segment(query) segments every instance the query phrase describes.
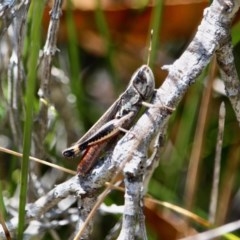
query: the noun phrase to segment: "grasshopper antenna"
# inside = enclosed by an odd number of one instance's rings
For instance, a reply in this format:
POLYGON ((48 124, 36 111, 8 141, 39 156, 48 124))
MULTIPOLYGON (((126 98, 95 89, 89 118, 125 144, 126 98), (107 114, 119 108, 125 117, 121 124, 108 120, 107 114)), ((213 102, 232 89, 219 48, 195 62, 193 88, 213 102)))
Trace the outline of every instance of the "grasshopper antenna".
POLYGON ((152 47, 153 32, 153 29, 151 29, 150 35, 150 39, 148 51, 147 65, 148 67, 150 63, 150 59, 152 47))

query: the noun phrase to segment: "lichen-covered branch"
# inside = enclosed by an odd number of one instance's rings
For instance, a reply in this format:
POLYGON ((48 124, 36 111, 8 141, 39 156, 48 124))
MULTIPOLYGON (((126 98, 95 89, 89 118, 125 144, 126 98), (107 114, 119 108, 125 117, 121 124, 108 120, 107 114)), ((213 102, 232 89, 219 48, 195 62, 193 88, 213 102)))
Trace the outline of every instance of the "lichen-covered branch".
MULTIPOLYGON (((132 154, 131 161, 126 166, 124 170, 127 178, 131 172, 133 184, 126 185, 126 192, 130 192, 134 189, 136 179, 142 181, 141 177, 146 158, 147 149, 151 140, 159 131, 163 132, 167 122, 171 113, 170 109, 165 109, 164 106, 172 108, 176 108, 178 104, 190 86, 195 82, 197 78, 210 61, 214 54, 222 47, 221 43, 229 41, 228 34, 230 25, 234 15, 239 8, 240 1, 221 1, 215 0, 209 8, 205 9, 203 19, 194 38, 182 56, 171 65, 162 67, 170 72, 162 85, 157 91, 151 102, 156 106, 163 106, 162 108, 153 107, 148 110, 130 130, 129 134, 126 134, 119 142, 115 148, 113 154, 113 162, 120 164, 132 154), (137 138, 129 137, 136 135, 137 138)), ((133 228, 136 224, 134 220, 122 224, 133 228)), ((132 209, 126 208, 124 215, 128 216, 130 212, 134 212, 135 208, 132 209)), ((237 89, 234 89, 235 95, 239 90, 239 85, 235 82, 231 84, 237 89)), ((118 239, 132 239, 135 237, 130 235, 118 239)), ((138 202, 132 203, 132 206, 137 206, 142 199, 138 198, 138 202)), ((233 61, 230 62, 232 69, 235 68, 233 61)), ((123 220, 130 219, 123 216, 123 220)), ((127 204, 128 199, 124 200, 127 204)), ((132 215, 137 214, 137 211, 132 215)))
MULTIPOLYGON (((217 60, 220 70, 223 81, 224 81, 226 94, 229 99, 231 103, 237 119, 240 126, 240 80, 239 82, 237 71, 234 63, 233 48, 230 39, 230 33, 228 33, 228 41, 224 42, 216 52, 217 60)), ((230 32, 230 27, 229 30, 230 32)))
POLYGON ((46 41, 44 46, 43 53, 40 60, 40 89, 38 90, 38 94, 40 98, 40 108, 36 124, 35 125, 35 130, 34 139, 36 143, 36 151, 39 157, 44 157, 44 151, 41 144, 45 139, 48 127, 48 123, 49 119, 48 112, 50 104, 51 77, 52 78, 51 74, 53 57, 54 57, 57 50, 56 44, 57 42, 57 37, 59 26, 60 18, 62 11, 61 9, 63 0, 55 0, 50 15, 51 16, 46 41))

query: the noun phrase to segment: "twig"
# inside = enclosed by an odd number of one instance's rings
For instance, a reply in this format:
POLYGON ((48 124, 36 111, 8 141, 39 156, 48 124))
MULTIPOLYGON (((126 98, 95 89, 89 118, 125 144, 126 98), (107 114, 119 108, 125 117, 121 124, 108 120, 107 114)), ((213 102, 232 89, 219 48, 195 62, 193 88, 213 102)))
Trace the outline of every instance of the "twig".
MULTIPOLYGON (((75 175, 76 173, 76 172, 66 168, 56 165, 52 163, 50 163, 44 160, 41 160, 41 159, 30 156, 29 155, 29 159, 42 164, 45 165, 46 165, 59 170, 63 172, 70 173, 68 174, 75 175)), ((23 154, 21 153, 15 152, 17 151, 10 150, 6 148, 0 147, 0 152, 4 152, 15 156, 20 157, 22 158, 23 154)))
POLYGON ((143 194, 145 195, 147 192, 149 183, 151 178, 153 174, 155 169, 158 167, 160 155, 160 151, 161 151, 164 145, 164 143, 165 133, 159 132, 156 137, 154 142, 153 151, 152 155, 150 157, 147 161, 146 171, 144 175, 144 187, 143 194))
POLYGON ((16 17, 16 13, 22 6, 28 2, 30 1, 26 0, 22 0, 18 5, 17 2, 18 1, 13 0, 7 1, 7 0, 5 1, 1 1, 0 8, 1 25, 0 34, 0 38, 2 38, 2 37, 8 28, 12 23, 15 17, 16 17))
POLYGON ((219 119, 218 132, 216 148, 215 162, 214 166, 213 183, 211 197, 209 212, 209 222, 213 224, 215 223, 216 214, 218 198, 219 181, 220 177, 221 157, 221 153, 223 141, 223 137, 225 121, 225 117, 226 111, 224 102, 221 103, 219 114, 219 119))
MULTIPOLYGON (((195 82, 197 78, 210 61, 215 52, 223 41, 226 40, 226 23, 230 24, 233 17, 239 7, 240 2, 238 1, 224 1, 219 1, 215 0, 209 8, 205 9, 203 19, 193 40, 189 46, 179 59, 175 61, 172 65, 163 67, 170 72, 162 85, 157 91, 155 96, 152 101, 153 104, 162 104, 171 108, 175 108, 191 84, 195 82)), ((168 110, 154 108, 150 108, 139 120, 136 124, 130 131, 133 135, 138 136, 138 139, 133 139, 126 141, 128 133, 118 143, 114 150, 112 161, 116 165, 129 157, 129 154, 134 153, 131 160, 132 165, 128 164, 126 166, 125 172, 131 172, 133 185, 129 184, 126 189, 126 192, 135 192, 134 190, 137 180, 142 181, 139 177, 141 174, 143 162, 146 160, 147 146, 157 131, 163 131, 164 127, 169 119, 170 113, 168 110)), ((139 203, 132 203, 132 209, 126 209, 124 215, 128 216, 130 212, 132 215, 136 214, 134 206, 139 203)), ((128 235, 128 239, 134 237, 128 235)), ((128 225, 123 222, 123 226, 128 225)), ((132 229, 135 225, 131 225, 132 229)))
MULTIPOLYGON (((91 196, 92 200, 94 198, 96 202, 94 206, 92 207, 91 212, 88 212, 88 216, 85 216, 85 220, 82 224, 79 224, 79 230, 77 234, 74 239, 75 240, 79 239, 81 237, 89 238, 90 237, 89 224, 90 226, 93 224, 92 221, 93 214, 94 214, 109 192, 113 186, 114 182, 116 181, 119 174, 123 169, 127 162, 130 160, 131 154, 130 154, 128 158, 127 158, 122 162, 115 166, 111 166, 110 170, 108 166, 109 164, 109 160, 111 160, 111 156, 106 159, 100 169, 101 175, 103 172, 103 176, 110 180, 111 179, 110 183, 108 185, 99 197, 100 198, 96 199, 95 195, 91 195, 92 197, 91 196), (107 171, 107 172, 104 171, 108 170, 107 171)), ((101 186, 100 180, 102 181, 102 177, 99 178, 98 168, 94 176, 97 178, 93 179, 93 180, 95 184, 100 183, 98 187, 101 186)), ((87 209, 83 208, 82 209, 82 210, 85 214, 86 210, 87 209)), ((86 202, 87 206, 89 206, 89 202, 86 202)), ((130 133, 130 137, 132 137, 130 132, 128 132, 128 134, 130 133)), ((97 189, 95 185, 94 189, 97 189)), ((91 175, 90 178, 88 179, 91 179, 91 175)), ((81 176, 80 179, 81 181, 81 176)), ((82 220, 82 215, 81 218, 82 220)))
POLYGON ((220 48, 216 51, 217 61, 220 68, 221 75, 224 81, 226 94, 229 99, 231 103, 237 119, 240 126, 240 80, 239 82, 237 71, 234 62, 233 51, 233 47, 230 40, 230 26, 226 28, 226 35, 227 33, 226 39, 227 41, 222 44, 220 48))
POLYGON ((41 81, 40 88, 38 91, 38 94, 40 98, 40 108, 39 112, 38 119, 35 125, 35 135, 34 139, 36 143, 36 152, 42 157, 44 152, 42 148, 43 145, 41 144, 44 140, 47 132, 48 124, 48 110, 50 102, 51 75, 52 61, 55 54, 57 50, 56 44, 57 40, 57 35, 59 27, 59 24, 61 13, 62 0, 55 0, 53 7, 50 13, 51 18, 50 20, 47 37, 43 51, 43 55, 40 62, 40 73, 41 71, 40 77, 41 81))

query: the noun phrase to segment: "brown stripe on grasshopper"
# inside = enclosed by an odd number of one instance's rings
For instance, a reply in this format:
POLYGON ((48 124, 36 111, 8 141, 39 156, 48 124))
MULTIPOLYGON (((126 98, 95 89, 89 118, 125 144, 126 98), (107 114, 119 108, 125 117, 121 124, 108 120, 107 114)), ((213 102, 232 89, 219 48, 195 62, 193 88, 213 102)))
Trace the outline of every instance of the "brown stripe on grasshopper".
POLYGON ((121 127, 132 117, 133 113, 129 111, 129 113, 121 118, 117 119, 113 119, 108 122, 105 124, 89 138, 83 142, 81 143, 77 143, 71 147, 65 150, 64 150, 62 154, 67 158, 71 158, 79 156, 81 152, 88 148, 92 146, 100 143, 106 141, 106 140, 111 138, 117 134, 121 131, 121 127))

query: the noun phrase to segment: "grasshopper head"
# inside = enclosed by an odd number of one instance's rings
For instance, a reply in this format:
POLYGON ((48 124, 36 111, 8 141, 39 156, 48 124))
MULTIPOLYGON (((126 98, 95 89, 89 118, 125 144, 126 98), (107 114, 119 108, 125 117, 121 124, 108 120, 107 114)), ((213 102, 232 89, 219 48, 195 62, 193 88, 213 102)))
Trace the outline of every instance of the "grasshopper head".
POLYGON ((134 87, 138 93, 142 96, 143 100, 147 100, 153 93, 155 86, 155 82, 154 78, 153 73, 149 66, 145 65, 142 65, 139 69, 138 68, 132 77, 131 81, 134 87))

